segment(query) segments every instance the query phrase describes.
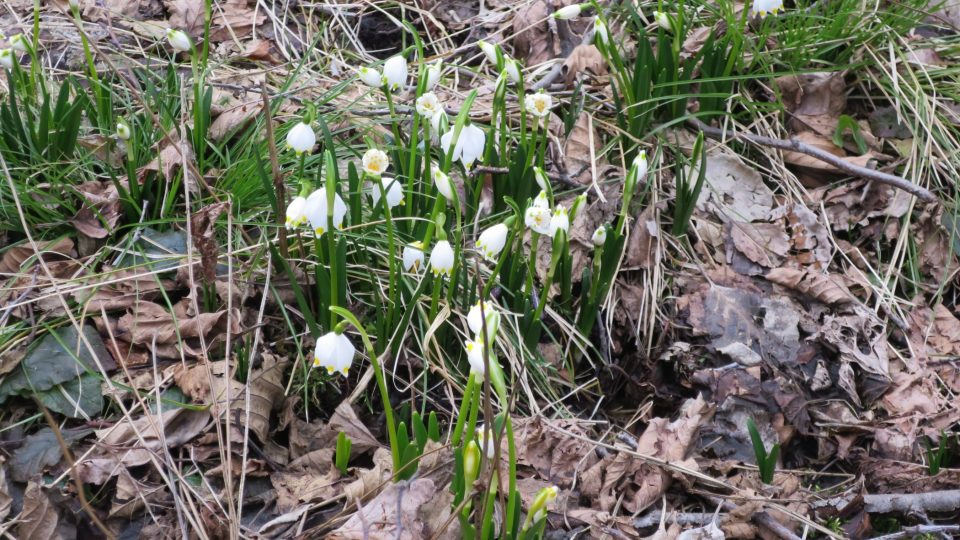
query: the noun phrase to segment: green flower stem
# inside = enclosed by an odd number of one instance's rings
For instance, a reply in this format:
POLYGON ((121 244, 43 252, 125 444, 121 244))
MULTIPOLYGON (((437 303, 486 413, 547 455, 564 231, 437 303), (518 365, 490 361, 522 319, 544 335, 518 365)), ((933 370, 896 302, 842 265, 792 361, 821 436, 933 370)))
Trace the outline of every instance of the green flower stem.
POLYGON ((451 445, 455 448, 459 446, 463 433, 464 425, 469 412, 469 407, 472 402, 472 395, 477 391, 475 378, 470 374, 464 392, 452 436, 451 445))
POLYGON ((138 207, 142 209, 142 201, 139 184, 137 180, 136 171, 136 158, 133 140, 129 140, 124 142, 126 150, 126 164, 128 183, 128 191, 131 196, 132 200, 138 207))
MULTIPOLYGON (((407 179, 407 195, 410 199, 407 204, 405 213, 409 223, 409 227, 408 231, 412 231, 415 223, 412 219, 415 207, 419 209, 419 200, 414 199, 417 178, 421 178, 421 185, 426 185, 427 181, 430 177, 431 170, 430 169, 431 164, 429 158, 431 149, 430 146, 430 121, 425 121, 423 125, 424 137, 424 147, 423 156, 425 156, 424 162, 424 171, 421 175, 417 162, 418 153, 415 144, 411 146, 410 174, 407 179)), ((417 115, 415 115, 414 126, 414 133, 417 132, 417 115)))
MULTIPOLYGON (((465 444, 474 438, 480 406, 480 400, 482 392, 481 387, 477 386, 471 398, 471 405, 469 410, 466 431, 462 439, 465 444)), ((471 378, 475 378, 474 374, 470 372, 469 377, 471 378)))
MULTIPOLYGON (((542 168, 544 165, 544 158, 547 144, 549 137, 548 122, 549 124, 549 115, 543 118, 544 125, 543 128, 543 135, 540 141, 539 147, 537 153, 537 157, 536 164, 542 168)), ((539 120, 537 123, 539 124, 539 120)))
MULTIPOLYGON (((567 241, 565 237, 560 243, 560 246, 557 245, 558 241, 554 239, 554 246, 550 267, 545 281, 541 289, 542 293, 526 333, 525 340, 528 347, 532 349, 536 344, 534 338, 539 338, 539 332, 533 331, 540 322, 545 306, 548 300, 549 292, 552 286, 558 265, 561 259, 561 252, 567 248, 567 241)), ((557 235, 564 233, 558 230, 557 235)))
POLYGON ((482 518, 482 531, 479 538, 487 538, 491 537, 494 519, 493 518, 494 505, 499 483, 499 476, 494 470, 487 493, 486 500, 484 506, 484 514, 482 518))
POLYGON ((532 294, 536 272, 537 251, 540 234, 532 230, 531 229, 530 252, 528 260, 528 269, 524 291, 524 299, 529 298, 530 294, 532 294))
POLYGON ((333 211, 336 192, 334 166, 332 152, 328 150, 325 155, 327 174, 326 184, 327 210, 327 229, 325 233, 327 237, 328 251, 328 260, 330 271, 330 305, 331 311, 330 326, 331 330, 337 323, 337 312, 333 308, 338 307, 339 297, 339 262, 337 258, 337 244, 333 219, 334 211, 333 211))
POLYGON ((505 245, 489 278, 482 289, 480 298, 483 299, 487 298, 496 282, 496 277, 499 275, 506 260, 506 254, 511 253, 511 249, 514 241, 518 235, 515 231, 511 231, 511 233, 507 239, 505 245))
POLYGON ((397 433, 395 421, 383 372, 379 361, 372 343, 364 328, 353 314, 340 306, 331 306, 330 310, 338 315, 355 327, 360 334, 375 373, 377 383, 383 404, 387 423, 388 437, 391 449, 393 471, 400 471, 401 461, 397 439, 397 433))
POLYGON ((512 531, 517 517, 514 513, 515 511, 515 506, 512 502, 512 498, 517 494, 516 480, 517 476, 517 463, 516 446, 511 416, 508 409, 505 413, 505 429, 508 445, 508 466, 509 470, 508 483, 508 502, 506 515, 505 528, 506 531, 512 531))
POLYGON ((397 265, 395 232, 391 209, 387 203, 387 188, 383 185, 382 177, 377 179, 381 187, 381 194, 380 201, 383 207, 384 214, 387 233, 388 249, 388 296, 387 323, 386 328, 393 329, 393 324, 395 309, 396 304, 397 306, 396 296, 399 292, 397 285, 398 278, 397 265))
MULTIPOLYGON (((101 109, 104 103, 103 96, 103 90, 96 68, 93 56, 86 33, 83 27, 83 22, 80 14, 79 7, 73 10, 75 22, 78 27, 85 58, 88 68, 89 75, 97 103, 98 114, 103 118, 105 113, 101 109)), ((31 79, 33 79, 33 66, 31 69, 31 79)), ((107 126, 100 126, 103 130, 107 126)))

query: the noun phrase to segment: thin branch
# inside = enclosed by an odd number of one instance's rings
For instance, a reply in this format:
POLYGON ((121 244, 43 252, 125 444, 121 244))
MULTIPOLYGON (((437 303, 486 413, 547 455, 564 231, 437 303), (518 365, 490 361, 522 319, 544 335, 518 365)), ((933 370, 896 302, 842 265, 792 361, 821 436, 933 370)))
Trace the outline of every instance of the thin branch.
POLYGON ((923 535, 929 535, 950 533, 953 534, 960 533, 960 525, 918 525, 904 528, 897 532, 873 538, 872 540, 896 540, 919 537, 923 535))
POLYGON ((901 177, 853 164, 835 155, 804 143, 795 138, 787 140, 779 139, 748 133, 732 133, 720 128, 710 126, 698 119, 692 118, 687 121, 688 125, 702 132, 707 136, 719 140, 740 140, 763 146, 801 153, 815 158, 829 164, 846 173, 866 179, 878 182, 907 192, 926 202, 935 202, 939 200, 932 192, 901 177))

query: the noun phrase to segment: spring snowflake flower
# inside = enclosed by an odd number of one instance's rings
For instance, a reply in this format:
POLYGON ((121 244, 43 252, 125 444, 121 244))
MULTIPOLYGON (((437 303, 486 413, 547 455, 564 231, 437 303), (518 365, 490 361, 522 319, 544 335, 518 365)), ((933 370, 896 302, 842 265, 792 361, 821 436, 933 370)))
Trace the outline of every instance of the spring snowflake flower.
POLYGON ((383 82, 383 75, 378 70, 367 67, 361 67, 358 71, 358 76, 361 82, 366 85, 371 87, 378 88, 382 86, 383 82))
MULTIPOLYGON (((543 170, 543 169, 535 165, 533 168, 534 173, 534 177, 538 185, 542 190, 546 190, 549 183, 549 178, 543 170)), ((543 197, 546 198, 545 192, 543 197)))
POLYGON ((783 0, 754 0, 751 10, 751 14, 758 14, 762 17, 765 17, 768 13, 775 15, 781 10, 783 9, 783 0))
POLYGON ((498 49, 497 45, 487 42, 483 40, 479 40, 477 43, 478 46, 484 54, 489 62, 495 66, 497 65, 498 61, 498 49))
MULTIPOLYGON (((322 186, 307 197, 305 212, 313 230, 316 235, 321 237, 326 231, 329 217, 326 190, 325 186, 322 186)), ((342 225, 347 209, 346 205, 338 193, 334 193, 334 205, 332 215, 333 224, 336 229, 342 228, 342 225)))
POLYGON ((546 518, 548 507, 556 498, 558 494, 558 489, 556 486, 544 487, 539 491, 530 507, 527 517, 522 528, 523 531, 528 530, 531 525, 536 524, 546 518))
POLYGON ((658 11, 653 11, 653 16, 659 27, 665 30, 670 31, 672 27, 670 18, 666 12, 658 11))
POLYGON ((405 87, 408 74, 408 68, 406 59, 401 54, 390 58, 383 64, 383 76, 386 83, 392 91, 405 87))
POLYGON ((516 59, 510 58, 506 58, 504 65, 504 72, 507 76, 511 83, 516 84, 520 82, 521 77, 521 73, 519 64, 516 59))
POLYGON ((167 28, 166 35, 167 39, 170 44, 176 51, 183 52, 190 51, 192 48, 192 43, 190 38, 184 31, 171 28, 167 28))
POLYGON ((416 111, 423 117, 431 119, 443 109, 436 95, 431 92, 426 92, 416 100, 416 111))
POLYGON ((507 226, 501 222, 483 231, 480 235, 476 243, 476 247, 485 258, 491 261, 495 261, 497 257, 504 248, 509 231, 507 226))
POLYGON ((525 97, 525 108, 534 115, 540 118, 546 117, 549 113, 553 105, 552 96, 541 90, 539 92, 530 94, 525 97))
POLYGON ((381 176, 389 166, 389 160, 386 153, 378 149, 371 148, 366 151, 362 158, 362 164, 364 172, 372 176, 377 177, 381 176))
POLYGON ((442 107, 430 118, 430 124, 433 131, 432 134, 434 141, 438 140, 439 135, 444 133, 448 130, 449 124, 446 112, 442 107))
POLYGON ((132 135, 131 129, 128 123, 124 119, 120 118, 117 122, 115 130, 115 134, 118 139, 126 141, 130 139, 132 135))
POLYGON ((582 4, 573 4, 559 9, 553 13, 553 17, 557 19, 564 20, 568 20, 576 18, 581 14, 582 8, 582 4))
POLYGON ((484 301, 476 304, 468 311, 467 318, 467 323, 468 327, 473 334, 480 337, 483 330, 484 323, 483 319, 486 318, 486 335, 492 340, 496 335, 498 331, 500 322, 500 313, 496 307, 484 301))
MULTIPOLYGON (((465 168, 469 169, 476 160, 482 156, 485 147, 486 137, 485 132, 480 128, 472 124, 463 127, 457 140, 452 155, 452 159, 461 161, 465 168)), ((455 130, 450 130, 441 137, 441 146, 444 152, 449 152, 451 141, 455 130)))
POLYGON ((603 44, 609 43, 608 38, 609 34, 608 29, 604 21, 599 16, 595 16, 593 28, 594 32, 594 38, 600 42, 605 43, 603 44))
POLYGON ((552 214, 549 209, 537 206, 530 206, 525 212, 525 225, 533 231, 539 234, 549 234, 551 229, 552 214))
POLYGON ((442 72, 442 60, 438 60, 431 64, 426 70, 425 90, 429 92, 435 88, 441 78, 442 72))
POLYGON ((301 121, 292 127, 287 135, 286 142, 287 146, 295 151, 297 155, 311 151, 316 143, 316 135, 312 128, 307 124, 301 121))
POLYGON ((553 238, 558 230, 562 230, 567 234, 569 231, 569 217, 567 209, 562 206, 558 206, 554 211, 550 221, 548 235, 553 238))
POLYGON ((484 343, 480 340, 466 340, 465 345, 468 361, 471 368, 470 372, 478 379, 482 379, 485 373, 484 349, 487 349, 488 359, 491 364, 496 361, 492 350, 484 346, 484 343))
POLYGON ((443 275, 449 278, 452 272, 455 261, 455 255, 450 243, 446 240, 442 240, 437 242, 432 251, 430 257, 430 261, 432 273, 436 277, 443 275))
POLYGON ((334 332, 329 332, 317 340, 313 363, 313 367, 325 367, 329 375, 338 372, 345 376, 347 376, 354 357, 357 350, 345 335, 334 332))
POLYGON ((533 206, 548 209, 549 207, 549 203, 546 191, 542 189, 533 202, 533 206))
POLYGON ((640 183, 646 176, 648 171, 648 163, 645 151, 641 150, 634 159, 631 166, 636 169, 636 183, 640 183))
POLYGON ((600 247, 604 245, 606 241, 607 235, 607 229, 605 225, 600 225, 595 231, 591 237, 591 243, 596 247, 600 247))
POLYGON ((378 181, 374 181, 372 186, 371 193, 374 208, 378 205, 382 196, 382 191, 386 186, 386 204, 391 208, 395 207, 403 203, 404 197, 402 188, 399 181, 388 177, 381 177, 378 181))
POLYGON ((475 433, 475 439, 479 447, 482 449, 483 453, 487 459, 492 459, 495 457, 496 443, 492 430, 488 432, 482 424, 477 426, 475 433))
POLYGON ((287 229, 292 229, 304 225, 308 221, 307 208, 307 199, 301 196, 297 196, 291 201, 286 210, 286 218, 285 223, 287 229))
POLYGON ((424 266, 425 260, 424 248, 423 243, 419 241, 416 241, 405 246, 402 255, 402 263, 405 271, 411 272, 418 272, 420 268, 424 266))
POLYGON ((443 172, 436 164, 433 164, 431 168, 432 178, 435 185, 440 193, 449 201, 454 201, 454 189, 448 175, 443 172))
POLYGON ((0 49, 0 65, 4 68, 9 70, 13 69, 14 65, 14 59, 12 50, 9 48, 0 49))
POLYGON ((28 52, 28 48, 26 39, 22 33, 18 33, 10 37, 9 40, 10 45, 13 50, 19 52, 28 52))

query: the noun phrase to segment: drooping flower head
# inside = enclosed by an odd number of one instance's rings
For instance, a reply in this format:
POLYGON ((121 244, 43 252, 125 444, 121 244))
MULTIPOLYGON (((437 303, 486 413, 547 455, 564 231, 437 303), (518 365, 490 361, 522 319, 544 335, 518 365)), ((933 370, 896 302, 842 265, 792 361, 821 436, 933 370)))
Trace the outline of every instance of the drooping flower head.
POLYGON ((492 459, 495 457, 496 443, 492 430, 488 431, 483 424, 477 426, 475 433, 475 439, 479 447, 487 459, 492 459))
POLYGON ((521 70, 518 61, 512 58, 506 58, 504 64, 504 72, 512 84, 519 84, 521 77, 521 70))
POLYGON ((28 52, 28 45, 26 39, 22 33, 20 33, 10 36, 8 41, 11 47, 14 51, 23 52, 28 52))
POLYGON ((383 66, 383 76, 386 83, 392 91, 405 87, 408 74, 408 68, 406 59, 401 55, 397 55, 388 59, 383 66))
POLYGON ((567 209, 562 206, 558 206, 554 211, 550 221, 549 230, 548 235, 553 238, 558 230, 562 230, 567 234, 569 231, 569 217, 567 209))
POLYGON ((445 276, 450 278, 455 261, 455 254, 450 244, 447 240, 439 240, 431 252, 430 260, 431 268, 434 277, 445 276))
POLYGON ((500 319, 501 315, 496 306, 484 301, 476 303, 468 312, 467 317, 467 323, 468 327, 473 334, 481 338, 483 337, 484 325, 486 326, 486 336, 489 341, 493 341, 499 329, 500 319))
POLYGON ((558 488, 555 486, 550 486, 541 489, 536 495, 533 503, 531 504, 528 515, 522 528, 525 532, 530 526, 538 523, 546 517, 549 505, 553 503, 558 494, 558 488))
POLYGON ((358 71, 358 76, 361 82, 366 85, 371 87, 378 88, 382 86, 383 82, 383 75, 376 69, 368 67, 361 67, 358 71))
POLYGON ((329 332, 317 340, 316 349, 314 354, 313 367, 325 367, 329 375, 338 372, 343 376, 347 376, 354 357, 356 352, 355 347, 345 335, 334 332, 329 332))
MULTIPOLYGON (((307 197, 305 212, 313 230, 318 237, 323 235, 327 231, 329 214, 328 210, 327 197, 325 186, 322 186, 307 197)), ((337 229, 341 228, 347 209, 346 205, 338 193, 335 193, 332 216, 333 226, 337 229)))
POLYGON ((438 83, 442 74, 442 60, 439 59, 426 68, 425 92, 432 91, 438 83))
POLYGON ((316 143, 316 135, 312 128, 306 123, 302 121, 294 125, 287 134, 286 143, 288 147, 293 149, 298 155, 307 152, 311 152, 316 143))
POLYGON ((4 68, 9 70, 13 69, 14 65, 14 60, 13 51, 9 48, 0 49, 0 65, 4 68))
POLYGON ((402 263, 405 271, 412 272, 418 272, 420 268, 424 266, 425 259, 425 255, 423 251, 424 246, 422 242, 416 241, 405 246, 402 255, 402 263))
POLYGON ((364 172, 372 176, 377 177, 381 176, 389 166, 389 160, 387 154, 381 150, 373 148, 366 150, 362 158, 362 164, 364 172))
POLYGON ((431 119, 442 110, 442 106, 434 93, 430 92, 426 92, 416 100, 416 109, 417 113, 426 118, 431 119))
MULTIPOLYGON (((476 160, 482 156, 485 148, 486 138, 485 131, 473 124, 463 126, 455 145, 452 155, 452 159, 461 161, 465 168, 469 169, 476 160)), ((449 152, 451 143, 455 130, 450 130, 441 137, 441 147, 444 152, 449 152)))
POLYGON ((596 229, 591 238, 592 244, 596 247, 600 247, 604 245, 606 241, 607 235, 607 229, 605 225, 601 225, 596 229))
POLYGON ((484 54, 489 62, 495 66, 498 64, 498 46, 492 43, 483 40, 479 40, 477 43, 478 46, 484 54))
POLYGON ((188 35, 184 31, 171 28, 166 29, 166 37, 172 48, 180 52, 190 51, 192 48, 192 43, 188 35))
POLYGON ((404 197, 402 188, 400 182, 395 179, 387 177, 382 177, 378 180, 373 182, 371 190, 372 201, 375 208, 378 205, 383 195, 384 187, 386 191, 385 203, 391 208, 395 207, 403 203, 404 197))
POLYGON ((431 168, 431 175, 434 183, 440 193, 449 201, 454 201, 454 189, 450 180, 449 175, 446 174, 434 163, 431 168))
POLYGON ((297 196, 291 201, 286 210, 286 215, 285 224, 287 229, 292 229, 306 224, 308 220, 307 209, 307 199, 301 196, 297 196))
POLYGON ((599 42, 605 44, 609 43, 609 34, 607 26, 603 19, 599 16, 595 16, 594 19, 593 32, 594 30, 594 39, 599 42))
POLYGON ((130 126, 124 118, 118 118, 115 130, 115 134, 118 139, 125 141, 131 139, 132 133, 130 126))
POLYGON ((484 345, 483 341, 479 340, 468 340, 464 343, 468 361, 471 368, 470 372, 478 379, 482 379, 485 373, 485 363, 484 358, 485 352, 488 356, 488 360, 492 363, 496 361, 492 350, 484 345))
POLYGON ((498 223, 483 231, 480 235, 476 243, 476 247, 485 258, 491 261, 495 261, 503 249, 505 245, 509 230, 507 226, 503 223, 498 223))

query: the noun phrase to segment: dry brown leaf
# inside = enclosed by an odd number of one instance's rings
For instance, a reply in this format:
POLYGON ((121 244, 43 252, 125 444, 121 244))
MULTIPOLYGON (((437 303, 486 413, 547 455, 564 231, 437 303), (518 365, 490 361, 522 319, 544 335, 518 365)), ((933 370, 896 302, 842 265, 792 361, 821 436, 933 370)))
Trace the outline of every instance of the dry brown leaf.
POLYGON ((242 58, 253 61, 260 61, 272 64, 281 64, 283 60, 279 58, 271 52, 271 42, 264 39, 254 39, 246 45, 240 55, 242 58))
POLYGON ((356 480, 344 486, 343 493, 347 496, 347 500, 363 499, 380 489, 389 482, 393 474, 392 459, 390 451, 385 448, 377 448, 373 457, 373 467, 369 469, 358 470, 356 480))
POLYGON ((304 455, 289 464, 285 470, 271 475, 270 480, 277 496, 277 508, 280 513, 290 512, 301 504, 325 500, 342 493, 342 487, 340 483, 340 474, 333 464, 334 451, 332 447, 327 447, 304 455))
POLYGON ((729 238, 725 243, 726 253, 726 262, 732 266, 737 272, 747 275, 757 275, 780 264, 789 251, 789 238, 784 229, 784 225, 777 223, 747 223, 735 221, 729 221, 724 226, 724 231, 729 238))
MULTIPOLYGON (((23 263, 37 254, 28 242, 8 249, 0 260, 0 273, 12 274, 20 273, 23 263)), ((74 242, 70 239, 65 237, 49 242, 38 242, 39 252, 43 254, 45 261, 57 260, 62 258, 75 256, 74 249, 74 242)), ((37 259, 33 259, 34 263, 37 259)))
POLYGON ((856 300, 844 284, 838 278, 828 274, 783 267, 770 270, 765 276, 767 280, 788 288, 793 289, 822 302, 829 305, 838 305, 852 302, 856 300))
POLYGON ((343 432, 351 439, 351 451, 358 454, 374 448, 379 448, 382 446, 370 432, 366 426, 357 416, 352 406, 346 399, 337 406, 327 426, 332 432, 334 439, 339 432, 343 432))
POLYGON ((867 371, 883 377, 889 377, 888 346, 886 338, 886 325, 870 310, 859 304, 849 304, 849 314, 829 313, 824 315, 819 331, 822 338, 839 351, 842 360, 854 362, 867 371))
POLYGON ((249 6, 247 0, 221 0, 212 20, 210 39, 214 42, 244 38, 250 34, 255 26, 259 25, 266 21, 267 15, 264 10, 249 6))
POLYGON ((163 0, 169 15, 168 23, 169 27, 179 29, 189 34, 194 41, 203 34, 204 18, 204 2, 201 0, 163 0))
POLYGON ((793 132, 814 131, 823 135, 832 136, 839 118, 846 106, 846 85, 843 72, 817 72, 783 76, 774 81, 779 88, 785 107, 792 113, 788 125, 793 132))
POLYGON ((594 45, 580 44, 572 52, 565 61, 561 72, 566 84, 569 86, 583 74, 590 75, 595 77, 602 76, 607 74, 607 65, 599 51, 594 45))
POLYGON ((550 14, 545 0, 537 0, 521 7, 513 17, 513 31, 515 35, 513 40, 515 56, 526 66, 535 66, 553 58, 559 53, 555 37, 550 31, 547 19, 550 14))
POLYGON ((169 141, 163 140, 159 143, 163 145, 159 150, 158 157, 149 162, 138 170, 138 181, 142 183, 148 172, 160 172, 165 180, 169 182, 174 181, 176 172, 180 170, 186 161, 188 169, 184 174, 184 180, 192 193, 199 193, 199 187, 191 170, 196 167, 194 150, 188 141, 181 142, 175 130, 170 133, 169 141))
POLYGON ((590 113, 586 111, 582 111, 566 139, 563 148, 565 171, 570 175, 570 179, 583 185, 591 184, 594 167, 594 160, 600 153, 600 139, 596 136, 590 113))
POLYGON ((91 181, 76 186, 76 191, 84 202, 83 207, 69 222, 73 224, 79 232, 91 238, 104 238, 111 233, 121 217, 119 196, 115 185, 110 182, 91 181))
POLYGON ((244 126, 258 114, 262 109, 260 100, 252 100, 246 102, 234 105, 220 113, 217 117, 211 124, 208 131, 208 137, 215 142, 221 142, 244 126))
POLYGON ((19 516, 16 532, 18 540, 58 540, 63 538, 58 531, 59 513, 40 484, 34 481, 29 481, 23 495, 23 508, 19 516))
POLYGON ((724 151, 712 151, 708 153, 704 185, 698 200, 698 207, 708 207, 723 221, 730 219, 747 222, 766 219, 773 207, 773 192, 764 183, 760 174, 737 156, 724 151))
POLYGON ((550 427, 556 427, 586 437, 588 433, 581 423, 575 420, 549 420, 538 417, 518 421, 514 429, 517 443, 517 464, 534 468, 541 478, 548 479, 560 488, 571 487, 576 472, 587 469, 598 461, 591 444, 571 437, 550 427))
POLYGON ((629 267, 650 268, 654 265, 658 252, 658 246, 660 239, 660 231, 658 221, 659 208, 655 205, 648 205, 637 218, 630 236, 625 261, 625 265, 629 267))
POLYGON ((352 515, 346 523, 325 537, 331 540, 356 540, 379 539, 415 540, 424 538, 425 523, 420 514, 429 512, 438 491, 432 480, 420 478, 409 482, 392 483, 372 500, 362 506, 362 509, 352 515))
POLYGON ((190 218, 193 242, 201 258, 200 275, 204 283, 209 284, 214 283, 216 276, 216 270, 219 248, 216 237, 216 221, 223 212, 229 210, 230 202, 221 202, 208 205, 193 213, 190 218))
POLYGON ((235 337, 240 331, 240 313, 238 309, 196 315, 192 311, 192 303, 187 297, 175 304, 172 313, 158 304, 146 301, 142 301, 136 304, 124 315, 115 321, 108 321, 111 333, 119 343, 139 346, 156 352, 157 356, 167 358, 180 358, 181 352, 188 357, 202 357, 199 337, 203 336, 204 342, 208 347, 226 338, 227 333, 235 337))
POLYGON ((823 270, 827 268, 832 257, 832 246, 829 232, 826 226, 820 222, 818 216, 805 206, 801 204, 776 207, 771 213, 771 221, 784 220, 790 232, 793 253, 792 260, 803 266, 810 266, 815 269, 823 270))
POLYGON ((0 459, 0 485, 5 489, 0 489, 0 522, 5 522, 6 517, 9 515, 12 506, 13 500, 7 491, 6 486, 8 486, 6 475, 5 459, 0 459))

